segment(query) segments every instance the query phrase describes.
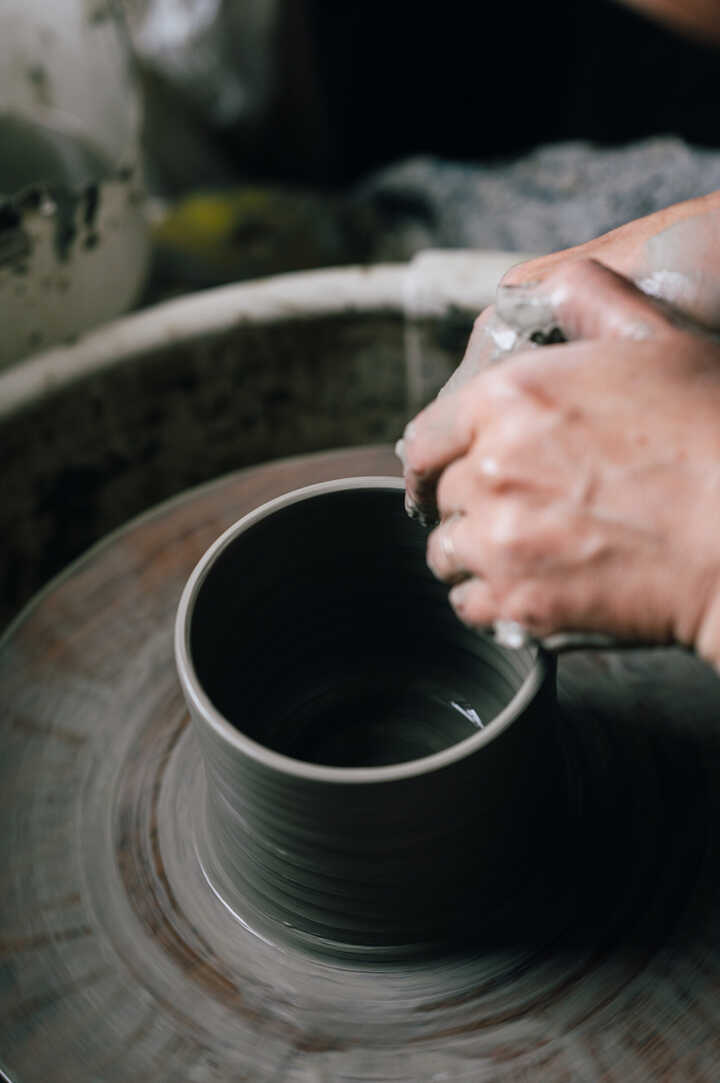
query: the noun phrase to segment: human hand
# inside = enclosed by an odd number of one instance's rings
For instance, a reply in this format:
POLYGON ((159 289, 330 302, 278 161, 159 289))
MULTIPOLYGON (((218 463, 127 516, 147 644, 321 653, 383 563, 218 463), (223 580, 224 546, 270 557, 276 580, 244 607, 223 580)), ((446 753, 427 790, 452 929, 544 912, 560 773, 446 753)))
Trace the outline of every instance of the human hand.
MULTIPOLYGON (((645 298, 633 284, 595 261, 586 260, 569 263, 559 262, 556 270, 549 274, 540 287, 529 285, 506 285, 502 291, 503 304, 512 309, 516 327, 536 328, 552 342, 554 328, 561 324, 565 342, 586 339, 625 339, 634 341, 661 336, 670 328, 669 316, 659 303, 645 298)), ((406 469, 406 507, 410 515, 428 524, 437 518, 435 491, 440 469, 447 464, 439 464, 439 468, 416 473, 412 468, 406 469)), ((396 449, 404 464, 408 465, 409 444, 414 438, 416 423, 411 421, 396 449)), ((452 388, 447 387, 445 394, 461 390, 475 375, 468 374, 452 388)))
POLYGON ((492 363, 533 344, 532 337, 538 331, 538 345, 569 337, 560 312, 553 309, 552 293, 564 276, 564 290, 573 293, 575 265, 591 258, 632 280, 642 292, 660 301, 679 323, 684 320, 708 329, 720 329, 720 193, 713 193, 637 220, 579 246, 516 265, 504 277, 498 289, 496 304, 488 307, 476 320, 464 357, 440 394, 455 390, 492 363), (523 306, 521 287, 534 284, 535 312, 523 306))
POLYGON ((473 378, 464 387, 435 401, 413 421, 405 438, 406 479, 409 501, 427 500, 436 483, 440 525, 429 537, 428 562, 436 576, 453 585, 449 599, 461 620, 483 628, 501 620, 517 622, 539 637, 562 631, 602 632, 625 638, 693 643, 701 653, 720 665, 720 348, 707 337, 679 329, 629 282, 591 262, 575 272, 586 277, 584 303, 576 291, 565 320, 572 337, 583 340, 522 354, 473 378))

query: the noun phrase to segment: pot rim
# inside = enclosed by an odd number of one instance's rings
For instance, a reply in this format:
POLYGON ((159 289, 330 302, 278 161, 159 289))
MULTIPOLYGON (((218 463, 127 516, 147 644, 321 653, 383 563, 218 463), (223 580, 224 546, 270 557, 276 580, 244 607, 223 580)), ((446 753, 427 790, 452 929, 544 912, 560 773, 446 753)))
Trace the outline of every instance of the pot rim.
POLYGON ((443 750, 421 758, 381 767, 335 767, 298 760, 268 748, 245 734, 229 722, 214 705, 202 687, 193 662, 190 649, 190 631, 196 600, 206 578, 217 559, 236 539, 256 524, 280 509, 319 495, 356 489, 381 489, 401 492, 404 488, 403 479, 389 476, 366 476, 325 481, 294 490, 264 503, 227 528, 205 552, 194 568, 183 590, 176 615, 174 639, 175 657, 178 674, 191 713, 220 740, 265 767, 289 776, 326 783, 379 783, 406 779, 444 768, 488 744, 521 717, 533 701, 551 673, 550 659, 542 649, 535 647, 535 657, 531 668, 511 700, 482 730, 443 750))

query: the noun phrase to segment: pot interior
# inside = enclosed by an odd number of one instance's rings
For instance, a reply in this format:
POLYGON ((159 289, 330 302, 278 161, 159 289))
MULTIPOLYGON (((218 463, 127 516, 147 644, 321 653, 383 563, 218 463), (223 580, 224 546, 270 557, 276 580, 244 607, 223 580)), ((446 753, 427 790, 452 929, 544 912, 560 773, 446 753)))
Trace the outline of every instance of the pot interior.
POLYGON ((302 761, 334 767, 377 767, 415 760, 437 753, 487 728, 517 693, 534 664, 534 652, 501 649, 490 637, 471 632, 458 621, 447 602, 447 588, 435 580, 424 562, 427 532, 405 516, 401 487, 327 491, 279 508, 238 534, 216 559, 198 591, 190 631, 190 649, 198 679, 211 702, 236 729, 267 748, 302 761))

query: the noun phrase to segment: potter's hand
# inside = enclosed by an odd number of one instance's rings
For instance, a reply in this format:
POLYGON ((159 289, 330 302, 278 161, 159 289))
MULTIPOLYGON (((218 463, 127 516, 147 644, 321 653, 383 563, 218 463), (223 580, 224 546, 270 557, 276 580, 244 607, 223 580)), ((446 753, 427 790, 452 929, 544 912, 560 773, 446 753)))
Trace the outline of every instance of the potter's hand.
POLYGON ((517 265, 506 274, 498 290, 497 303, 485 310, 476 322, 463 360, 442 391, 453 391, 493 362, 532 344, 530 338, 535 330, 540 330, 540 341, 547 341, 547 333, 556 338, 564 331, 562 312, 552 310, 551 293, 561 283, 571 295, 576 286, 574 270, 576 263, 591 258, 633 280, 643 292, 660 300, 682 318, 712 329, 720 329, 720 196, 720 192, 673 206, 633 222, 582 245, 517 265), (533 282, 540 283, 537 292, 538 314, 546 321, 537 329, 530 322, 532 312, 519 313, 517 298, 507 286, 519 286, 533 282))
MULTIPOLYGON (((512 311, 515 327, 537 328, 547 341, 553 342, 555 328, 562 326, 563 338, 570 342, 588 339, 633 341, 667 333, 670 325, 668 315, 661 302, 649 300, 628 280, 593 260, 580 260, 560 265, 538 285, 506 285, 499 290, 503 310, 512 311)), ((409 514, 416 515, 424 522, 432 522, 437 516, 435 494, 437 479, 446 462, 434 463, 420 471, 414 470, 408 456, 417 422, 410 422, 397 449, 406 466, 406 506, 409 514)), ((437 401, 461 389, 474 377, 467 373, 437 401)), ((538 363, 544 354, 536 353, 538 363)))
POLYGON ((473 378, 463 389, 438 399, 417 417, 406 440, 407 481, 411 498, 425 480, 439 477, 437 500, 442 522, 429 538, 428 561, 436 576, 454 585, 449 598, 460 619, 473 626, 489 626, 500 619, 519 622, 537 636, 572 630, 603 632, 621 637, 694 644, 700 652, 720 665, 720 346, 705 336, 678 329, 630 284, 591 264, 586 271, 596 277, 596 303, 573 310, 573 327, 582 341, 526 352, 473 378), (633 336, 595 334, 623 326, 636 328, 633 336))

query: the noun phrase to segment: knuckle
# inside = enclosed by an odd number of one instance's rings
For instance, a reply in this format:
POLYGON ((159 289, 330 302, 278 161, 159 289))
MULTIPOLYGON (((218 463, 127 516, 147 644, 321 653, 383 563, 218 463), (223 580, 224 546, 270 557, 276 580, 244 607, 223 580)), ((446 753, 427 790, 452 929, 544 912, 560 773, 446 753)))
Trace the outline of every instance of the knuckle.
POLYGON ((493 367, 484 375, 484 391, 490 401, 504 404, 509 400, 517 399, 524 391, 521 376, 521 366, 513 364, 506 364, 493 367))
POLYGON ((498 493, 504 486, 506 474, 504 450, 493 444, 490 448, 476 445, 468 456, 468 479, 465 486, 469 496, 471 491, 485 496, 489 493, 498 493))
POLYGON ((564 262, 556 269, 551 277, 552 285, 557 286, 565 286, 570 292, 582 292, 597 283, 598 273, 603 273, 601 266, 596 260, 586 257, 581 257, 564 262))
POLYGON ((491 435, 492 437, 495 458, 500 465, 508 467, 524 456, 530 455, 536 435, 536 428, 535 419, 531 410, 506 410, 498 420, 491 435))
POLYGON ((493 518, 490 534, 490 542, 497 553, 505 559, 516 559, 522 556, 529 548, 529 532, 526 517, 518 503, 514 501, 506 503, 497 510, 493 518))

